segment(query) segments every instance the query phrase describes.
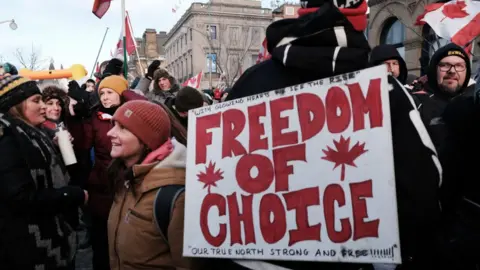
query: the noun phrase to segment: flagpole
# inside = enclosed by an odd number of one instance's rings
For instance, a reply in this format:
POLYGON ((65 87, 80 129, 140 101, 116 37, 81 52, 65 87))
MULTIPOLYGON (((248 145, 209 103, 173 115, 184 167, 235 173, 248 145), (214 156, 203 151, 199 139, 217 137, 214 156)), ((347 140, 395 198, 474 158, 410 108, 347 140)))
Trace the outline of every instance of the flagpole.
POLYGON ((123 62, 124 70, 124 76, 127 80, 128 72, 127 54, 126 47, 126 17, 125 0, 121 0, 122 18, 122 38, 123 48, 123 52, 124 64, 123 62))
POLYGON ((103 47, 104 42, 108 31, 110 29, 107 27, 102 41, 98 52, 94 63, 90 77, 90 80, 94 74, 94 71, 98 62, 98 59, 100 54, 103 47))
POLYGON ((136 56, 137 56, 137 60, 141 70, 142 76, 145 76, 145 71, 141 62, 140 58, 136 41, 135 35, 133 31, 133 27, 131 22, 130 19, 128 12, 127 13, 127 18, 129 25, 129 30, 132 36, 133 41, 134 41, 136 56))

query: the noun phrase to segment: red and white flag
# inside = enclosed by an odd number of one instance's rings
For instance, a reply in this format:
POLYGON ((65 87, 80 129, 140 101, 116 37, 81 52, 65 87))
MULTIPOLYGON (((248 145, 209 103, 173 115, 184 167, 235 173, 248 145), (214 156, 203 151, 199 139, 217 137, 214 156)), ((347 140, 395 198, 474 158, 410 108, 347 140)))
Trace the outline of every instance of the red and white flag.
POLYGON ((425 12, 417 18, 416 25, 422 25, 426 23, 431 27, 438 36, 447 39, 460 46, 465 46, 470 45, 466 49, 467 53, 469 53, 471 42, 474 38, 480 35, 480 1, 462 0, 454 0, 446 3, 435 3, 425 6, 425 12))
POLYGON ((259 52, 256 63, 258 63, 257 64, 270 58, 270 55, 267 48, 267 39, 265 38, 259 51, 259 52))
POLYGON ((183 83, 182 86, 187 86, 198 89, 200 88, 200 85, 203 74, 203 72, 201 72, 195 76, 190 78, 183 83))
MULTIPOLYGON (((130 21, 128 12, 126 12, 126 16, 125 20, 126 20, 125 24, 126 28, 125 30, 126 44, 127 55, 131 55, 135 52, 136 44, 132 33, 130 21)), ((116 50, 114 54, 111 53, 112 57, 123 59, 123 37, 121 32, 119 40, 116 46, 116 50)))
POLYGON ((92 13, 100 19, 103 17, 108 10, 109 9, 111 0, 94 0, 93 8, 92 9, 92 13))

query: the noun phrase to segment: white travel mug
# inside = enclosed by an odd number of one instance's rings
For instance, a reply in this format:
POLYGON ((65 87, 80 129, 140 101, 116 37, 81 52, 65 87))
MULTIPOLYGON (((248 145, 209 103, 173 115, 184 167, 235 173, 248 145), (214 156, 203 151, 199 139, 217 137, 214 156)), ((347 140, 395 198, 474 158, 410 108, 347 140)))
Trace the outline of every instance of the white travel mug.
POLYGON ((59 129, 56 134, 58 141, 58 145, 60 149, 64 162, 66 166, 71 165, 77 163, 77 161, 73 148, 73 146, 70 140, 69 132, 62 127, 64 126, 60 126, 59 129))

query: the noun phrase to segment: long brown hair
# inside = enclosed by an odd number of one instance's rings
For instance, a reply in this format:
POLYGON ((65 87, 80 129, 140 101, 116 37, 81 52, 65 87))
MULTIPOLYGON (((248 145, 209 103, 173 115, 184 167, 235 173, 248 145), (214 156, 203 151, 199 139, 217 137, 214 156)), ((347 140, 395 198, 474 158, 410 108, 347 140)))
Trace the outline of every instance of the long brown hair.
POLYGON ((171 111, 165 104, 159 102, 155 104, 157 104, 161 106, 167 113, 169 117, 171 124, 171 135, 173 138, 174 136, 177 141, 186 146, 187 146, 187 131, 183 126, 177 119, 173 113, 171 111))

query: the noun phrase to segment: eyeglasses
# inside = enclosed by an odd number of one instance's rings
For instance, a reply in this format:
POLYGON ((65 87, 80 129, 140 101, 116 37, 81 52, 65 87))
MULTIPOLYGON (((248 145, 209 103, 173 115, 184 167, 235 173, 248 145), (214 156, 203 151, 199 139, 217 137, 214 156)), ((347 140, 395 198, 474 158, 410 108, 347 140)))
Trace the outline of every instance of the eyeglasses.
POLYGON ((455 68, 453 69, 457 72, 461 72, 465 71, 466 67, 466 65, 462 63, 453 64, 447 63, 439 63, 438 66, 441 71, 446 72, 450 71, 453 66, 455 68))

